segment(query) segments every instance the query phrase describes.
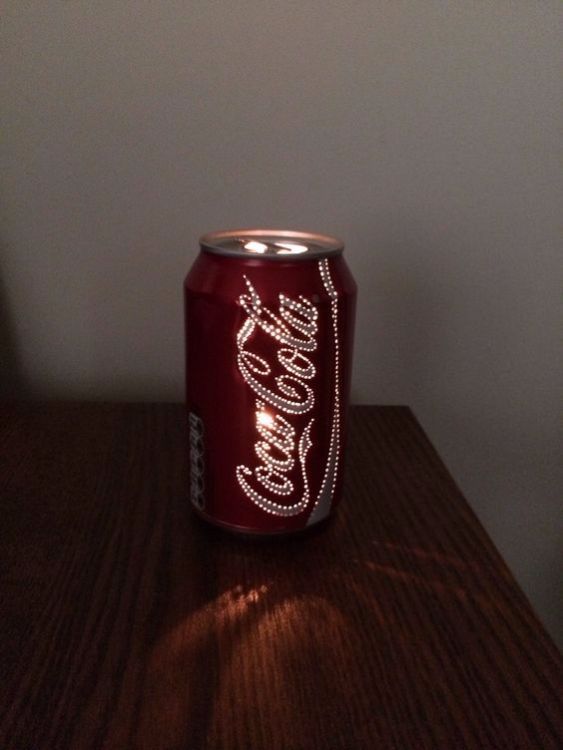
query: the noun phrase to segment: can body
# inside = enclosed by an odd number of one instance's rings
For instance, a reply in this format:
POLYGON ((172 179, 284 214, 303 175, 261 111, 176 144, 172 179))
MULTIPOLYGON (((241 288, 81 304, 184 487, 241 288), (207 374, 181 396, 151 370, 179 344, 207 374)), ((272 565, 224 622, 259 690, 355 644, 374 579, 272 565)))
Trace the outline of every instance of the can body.
POLYGON ((205 244, 185 280, 186 394, 191 505, 207 520, 240 532, 263 534, 296 532, 329 516, 341 499, 354 326, 356 285, 336 244, 318 243, 311 252, 315 235, 257 230, 216 233, 210 247, 205 244), (248 246, 273 248, 272 238, 291 236, 292 242, 283 247, 309 250, 276 250, 276 255, 244 250, 248 246), (220 238, 236 236, 238 244, 228 243, 220 238))

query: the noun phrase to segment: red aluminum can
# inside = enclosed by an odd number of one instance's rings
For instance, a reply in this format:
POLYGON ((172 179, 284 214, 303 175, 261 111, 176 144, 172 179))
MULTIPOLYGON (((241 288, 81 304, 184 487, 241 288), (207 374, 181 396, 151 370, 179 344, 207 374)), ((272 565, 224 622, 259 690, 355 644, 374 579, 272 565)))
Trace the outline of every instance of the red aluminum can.
POLYGON ((185 280, 186 391, 191 504, 197 513, 209 521, 235 531, 258 534, 277 534, 304 530, 329 516, 340 500, 342 490, 355 309, 356 285, 342 255, 343 243, 329 236, 301 232, 251 229, 210 233, 200 238, 201 251, 185 280))

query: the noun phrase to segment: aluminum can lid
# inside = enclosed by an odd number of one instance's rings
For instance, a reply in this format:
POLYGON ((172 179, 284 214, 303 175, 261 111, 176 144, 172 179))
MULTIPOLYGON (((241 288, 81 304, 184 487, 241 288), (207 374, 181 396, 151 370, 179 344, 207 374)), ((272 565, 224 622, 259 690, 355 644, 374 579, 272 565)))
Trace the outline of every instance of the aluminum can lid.
POLYGON ((206 252, 225 256, 249 258, 262 258, 273 261, 308 260, 328 257, 342 254, 344 247, 343 241, 327 235, 308 232, 285 230, 252 228, 218 231, 203 235, 200 239, 200 247, 206 252))

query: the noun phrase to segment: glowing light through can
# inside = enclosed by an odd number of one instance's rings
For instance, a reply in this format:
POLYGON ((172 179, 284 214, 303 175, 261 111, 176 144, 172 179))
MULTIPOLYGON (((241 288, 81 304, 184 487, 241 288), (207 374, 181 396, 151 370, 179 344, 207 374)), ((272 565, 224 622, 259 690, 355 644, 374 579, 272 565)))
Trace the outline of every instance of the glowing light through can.
POLYGON ((232 529, 256 533, 284 533, 306 528, 329 516, 342 495, 342 470, 349 378, 351 340, 355 303, 355 285, 341 256, 342 245, 326 236, 284 231, 236 230, 202 237, 202 252, 186 282, 187 403, 190 417, 190 479, 192 506, 207 519, 232 529))
MULTIPOLYGON (((310 301, 303 297, 294 301, 283 293, 279 293, 279 315, 265 307, 249 279, 244 276, 249 295, 242 294, 238 300, 248 316, 237 336, 239 368, 247 384, 263 399, 288 414, 299 414, 311 411, 315 404, 314 390, 303 382, 315 378, 315 366, 303 351, 314 351, 317 345, 316 338, 318 313, 310 301), (270 375, 271 368, 268 362, 244 348, 258 325, 279 343, 293 342, 293 348, 282 348, 277 351, 277 359, 290 374, 292 381, 291 391, 294 395, 305 388, 308 398, 297 405, 270 391, 256 379, 255 375, 270 375), (300 340, 294 336, 297 331, 306 337, 300 340)), ((306 449, 300 450, 298 456, 304 481, 302 498, 294 504, 285 505, 263 496, 264 488, 271 494, 280 496, 291 495, 294 491, 294 485, 284 474, 293 467, 293 456, 297 447, 295 431, 285 418, 289 440, 285 447, 287 458, 284 463, 273 459, 269 451, 268 442, 260 441, 255 445, 255 452, 262 461, 253 471, 245 465, 237 466, 236 473, 239 484, 249 499, 265 511, 275 515, 286 516, 301 513, 309 499, 307 472, 305 461, 307 451, 313 445, 309 436, 312 420, 307 426, 306 449), (258 490, 249 483, 252 476, 263 489, 258 490)), ((328 514, 333 499, 338 470, 340 447, 340 353, 338 330, 338 294, 332 282, 328 259, 318 260, 319 272, 324 288, 330 299, 331 321, 334 350, 334 385, 330 442, 321 486, 313 505, 308 525, 328 514)), ((276 418, 264 409, 261 400, 256 403, 256 426, 274 427, 276 418)), ((282 374, 275 381, 281 392, 287 384, 282 374)), ((264 438, 264 430, 257 429, 260 437, 264 438)), ((269 443, 279 450, 279 444, 269 443)))

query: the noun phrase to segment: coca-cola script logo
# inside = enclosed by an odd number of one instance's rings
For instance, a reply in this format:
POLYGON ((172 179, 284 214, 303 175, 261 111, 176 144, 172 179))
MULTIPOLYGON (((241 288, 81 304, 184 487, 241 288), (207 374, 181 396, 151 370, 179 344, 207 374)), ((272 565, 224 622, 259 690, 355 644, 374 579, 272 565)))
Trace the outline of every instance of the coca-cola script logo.
POLYGON ((309 493, 305 465, 306 456, 311 446, 310 431, 314 418, 309 419, 300 436, 290 417, 310 413, 315 403, 315 395, 311 382, 317 372, 310 356, 317 348, 318 311, 310 301, 303 297, 292 299, 283 294, 279 294, 279 309, 277 314, 265 307, 251 282, 245 277, 248 293, 240 295, 239 302, 247 316, 237 335, 237 363, 244 380, 256 394, 255 411, 256 429, 261 439, 255 445, 255 451, 260 463, 253 469, 240 464, 236 470, 238 482, 247 496, 262 509, 275 515, 290 516, 300 512, 308 505, 309 493), (248 349, 257 329, 279 344, 276 361, 283 371, 272 380, 272 366, 264 357, 248 349), (289 476, 298 458, 303 485, 301 496, 296 502, 288 504, 278 501, 282 498, 295 495, 295 486, 289 476))
MULTIPOLYGON (((307 455, 312 446, 311 433, 314 417, 309 416, 315 406, 314 382, 316 371, 313 355, 317 349, 319 310, 304 295, 294 299, 279 293, 277 312, 264 305, 252 283, 245 277, 247 292, 239 296, 239 303, 247 316, 237 334, 237 365, 244 379, 256 396, 254 415, 258 440, 254 447, 258 462, 254 468, 244 465, 237 466, 236 475, 240 486, 247 497, 265 512, 280 516, 293 516, 305 510, 310 503, 310 490, 306 467, 307 455), (265 349, 270 353, 272 339, 277 350, 269 362, 264 354, 265 349), (251 348, 257 340, 263 342, 259 353, 251 348)), ((335 348, 334 397, 332 431, 324 475, 309 521, 317 520, 328 512, 335 482, 339 444, 338 370, 338 349, 337 330, 334 324, 335 348)), ((331 298, 331 311, 335 325, 337 312, 336 297, 325 260, 318 262, 321 278, 331 298)))

